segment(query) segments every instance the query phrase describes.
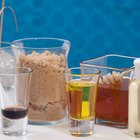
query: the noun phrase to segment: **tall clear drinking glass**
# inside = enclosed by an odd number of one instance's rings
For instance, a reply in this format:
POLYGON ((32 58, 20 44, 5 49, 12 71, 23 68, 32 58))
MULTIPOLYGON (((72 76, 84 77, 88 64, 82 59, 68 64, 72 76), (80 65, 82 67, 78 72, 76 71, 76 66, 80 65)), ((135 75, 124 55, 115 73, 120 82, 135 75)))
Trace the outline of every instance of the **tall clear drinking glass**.
POLYGON ((17 40, 12 43, 12 47, 15 53, 17 65, 31 68, 33 71, 31 83, 30 97, 29 106, 29 122, 35 124, 43 124, 50 125, 54 124, 59 123, 65 120, 66 116, 66 104, 67 106, 66 97, 65 81, 64 72, 65 68, 67 68, 67 57, 69 50, 70 46, 70 42, 66 40, 62 39, 52 38, 27 38, 25 39, 21 39, 17 40))
POLYGON ((1 109, 2 115, 1 113, 2 119, 2 132, 6 135, 10 135, 19 136, 24 135, 27 133, 28 119, 28 114, 29 98, 29 94, 30 80, 32 71, 30 68, 20 67, 17 67, 13 68, 4 68, 0 69, 0 97, 1 109))
POLYGON ((81 67, 83 68, 75 67, 77 68, 72 68, 68 69, 65 73, 67 89, 68 105, 68 124, 69 130, 72 136, 73 135, 78 137, 82 136, 82 137, 91 135, 92 133, 93 135, 94 128, 95 110, 97 91, 97 84, 100 72, 96 69, 92 67, 81 67))
MULTIPOLYGON (((8 42, 0 42, 0 69, 5 68, 11 68, 15 66, 15 59, 13 51, 11 47, 11 44, 8 42)), ((0 114, 1 116, 1 111, 0 110, 0 114)), ((0 118, 0 123, 1 121, 1 117, 0 118)))
POLYGON ((11 47, 11 44, 7 42, 1 42, 0 45, 1 46, 0 49, 0 68, 11 68, 15 66, 15 58, 14 53, 11 47))

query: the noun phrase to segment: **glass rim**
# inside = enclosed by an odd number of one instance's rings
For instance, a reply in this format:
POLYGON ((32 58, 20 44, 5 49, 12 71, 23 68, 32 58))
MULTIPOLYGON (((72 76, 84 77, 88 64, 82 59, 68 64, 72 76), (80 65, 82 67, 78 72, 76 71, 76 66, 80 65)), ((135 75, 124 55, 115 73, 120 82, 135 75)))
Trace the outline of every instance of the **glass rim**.
POLYGON ((34 71, 30 68, 26 67, 15 67, 11 68, 1 68, 0 71, 2 70, 2 71, 11 70, 22 69, 26 69, 28 71, 24 72, 22 72, 16 73, 18 72, 12 73, 2 73, 0 72, 0 75, 14 75, 25 74, 29 74, 33 72, 34 71))
POLYGON ((45 49, 60 48, 69 48, 71 43, 69 43, 71 42, 65 39, 60 38, 46 37, 34 37, 30 38, 23 38, 15 40, 11 42, 11 46, 15 48, 18 48, 18 46, 14 43, 26 41, 30 41, 33 40, 31 41, 35 40, 33 41, 42 40, 53 40, 57 41, 66 42, 68 44, 70 45, 68 46, 62 46, 49 48, 45 47, 46 48, 38 48, 32 47, 20 46, 20 48, 34 49, 38 50, 36 49, 45 49))
POLYGON ((124 58, 135 59, 137 57, 123 55, 117 54, 107 54, 102 56, 101 56, 89 59, 82 61, 83 62, 91 61, 92 60, 99 59, 111 56, 121 57, 124 58))
POLYGON ((71 70, 78 70, 79 68, 79 70, 83 68, 81 67, 71 67, 73 68, 69 68, 65 70, 65 74, 76 76, 93 76, 98 75, 102 72, 98 69, 96 68, 86 68, 84 69, 89 69, 90 70, 91 69, 96 71, 94 73, 84 74, 80 74, 70 73, 71 70))
POLYGON ((132 69, 133 71, 134 67, 135 66, 133 66, 129 68, 118 68, 105 66, 100 65, 88 64, 84 63, 80 63, 81 67, 82 65, 87 66, 91 66, 89 67, 93 66, 91 67, 97 67, 98 70, 98 68, 107 69, 120 71, 124 71, 132 69))
POLYGON ((105 69, 118 70, 123 71, 131 69, 135 68, 134 67, 134 66, 127 68, 123 68, 111 67, 103 65, 91 64, 86 62, 90 62, 94 60, 98 60, 108 57, 118 57, 122 58, 135 59, 136 57, 122 55, 116 54, 106 54, 108 55, 99 56, 101 57, 96 57, 91 59, 85 60, 80 62, 80 65, 91 66, 99 68, 105 68, 103 69, 107 68, 105 69))
POLYGON ((6 49, 11 47, 11 42, 7 42, 1 41, 3 42, 0 42, 0 46, 2 45, 1 44, 5 44, 5 46, 3 47, 0 47, 1 50, 2 49, 6 49))

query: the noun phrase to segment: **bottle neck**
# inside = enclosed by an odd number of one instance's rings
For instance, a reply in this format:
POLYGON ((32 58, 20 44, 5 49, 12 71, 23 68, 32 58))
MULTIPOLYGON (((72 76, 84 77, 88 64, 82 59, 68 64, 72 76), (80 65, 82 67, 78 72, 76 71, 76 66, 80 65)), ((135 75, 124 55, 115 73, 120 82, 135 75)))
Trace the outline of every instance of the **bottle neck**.
POLYGON ((135 67, 135 79, 140 80, 140 67, 135 67))

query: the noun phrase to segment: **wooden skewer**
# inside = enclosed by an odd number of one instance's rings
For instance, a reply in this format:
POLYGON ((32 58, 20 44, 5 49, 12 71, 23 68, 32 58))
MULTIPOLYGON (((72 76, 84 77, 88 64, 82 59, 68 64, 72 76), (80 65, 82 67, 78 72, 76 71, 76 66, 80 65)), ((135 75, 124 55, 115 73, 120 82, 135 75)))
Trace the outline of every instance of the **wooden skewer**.
POLYGON ((121 73, 119 72, 113 71, 111 75, 111 73, 107 73, 109 74, 103 76, 99 79, 99 83, 102 84, 113 84, 118 81, 121 81, 123 76, 124 76, 131 72, 133 70, 131 69, 128 70, 121 73))
MULTIPOLYGON (((3 20, 4 12, 2 12, 1 17, 0 21, 1 19, 0 24, 0 42, 2 41, 2 32, 3 24, 3 20)), ((3 9, 5 4, 5 0, 2 0, 2 8, 0 9, 3 9)), ((0 47, 1 47, 1 43, 0 43, 0 47)))

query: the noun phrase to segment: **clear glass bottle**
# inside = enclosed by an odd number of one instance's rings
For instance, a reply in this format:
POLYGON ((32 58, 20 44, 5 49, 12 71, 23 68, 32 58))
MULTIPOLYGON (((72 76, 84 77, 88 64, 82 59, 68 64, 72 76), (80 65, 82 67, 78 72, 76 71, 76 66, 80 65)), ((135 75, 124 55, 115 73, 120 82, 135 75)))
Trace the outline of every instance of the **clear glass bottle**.
POLYGON ((130 82, 129 89, 129 102, 128 119, 128 127, 129 135, 136 137, 140 137, 140 58, 136 58, 134 61, 134 67, 135 65, 134 73, 132 75, 132 81, 130 82))

